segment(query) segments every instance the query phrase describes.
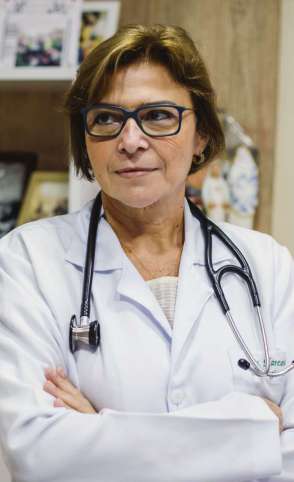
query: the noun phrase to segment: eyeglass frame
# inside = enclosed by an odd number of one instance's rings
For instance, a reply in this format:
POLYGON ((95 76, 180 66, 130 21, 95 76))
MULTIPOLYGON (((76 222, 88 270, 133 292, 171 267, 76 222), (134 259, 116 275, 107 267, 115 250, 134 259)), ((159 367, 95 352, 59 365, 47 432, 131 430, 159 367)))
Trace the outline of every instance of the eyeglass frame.
POLYGON ((106 140, 112 139, 116 137, 120 134, 127 122, 129 118, 134 119, 136 123, 143 133, 148 136, 153 138, 162 137, 172 136, 178 134, 181 128, 182 124, 183 112, 187 111, 191 111, 195 112, 195 109, 177 105, 170 103, 166 103, 162 102, 164 103, 152 104, 152 103, 141 106, 134 110, 129 110, 113 104, 103 103, 96 103, 89 105, 91 106, 81 108, 80 111, 82 115, 85 130, 89 136, 106 140), (138 111, 153 107, 173 107, 177 110, 179 115, 178 124, 177 130, 171 134, 167 134, 153 135, 145 132, 141 122, 138 116, 138 111), (87 115, 89 111, 96 107, 102 107, 113 108, 117 110, 122 112, 125 116, 123 121, 121 127, 117 133, 113 135, 97 135, 90 132, 88 128, 87 121, 87 115))

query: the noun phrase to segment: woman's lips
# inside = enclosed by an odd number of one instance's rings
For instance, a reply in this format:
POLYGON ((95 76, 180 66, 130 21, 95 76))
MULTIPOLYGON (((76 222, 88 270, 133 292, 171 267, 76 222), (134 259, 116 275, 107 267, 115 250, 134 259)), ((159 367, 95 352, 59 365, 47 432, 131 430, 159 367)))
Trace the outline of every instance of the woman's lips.
POLYGON ((158 170, 157 168, 150 169, 146 169, 142 168, 143 169, 125 169, 116 171, 116 174, 120 175, 122 177, 129 178, 143 176, 151 173, 158 170))

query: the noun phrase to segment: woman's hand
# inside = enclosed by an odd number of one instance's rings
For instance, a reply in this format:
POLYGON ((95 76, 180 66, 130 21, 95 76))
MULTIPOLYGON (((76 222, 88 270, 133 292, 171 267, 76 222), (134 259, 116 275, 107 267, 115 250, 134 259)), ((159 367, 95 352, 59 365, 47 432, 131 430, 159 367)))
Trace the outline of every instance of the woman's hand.
POLYGON ((44 385, 43 388, 46 392, 51 394, 51 395, 55 396, 54 407, 63 407, 67 408, 72 409, 81 413, 97 413, 93 406, 91 404, 82 394, 68 379, 65 374, 64 370, 61 368, 53 369, 48 367, 45 371, 45 376, 47 380, 44 385))
POLYGON ((283 414, 281 408, 273 402, 270 400, 265 398, 263 399, 267 404, 268 406, 277 417, 278 417, 279 421, 279 428, 280 434, 283 430, 283 414))

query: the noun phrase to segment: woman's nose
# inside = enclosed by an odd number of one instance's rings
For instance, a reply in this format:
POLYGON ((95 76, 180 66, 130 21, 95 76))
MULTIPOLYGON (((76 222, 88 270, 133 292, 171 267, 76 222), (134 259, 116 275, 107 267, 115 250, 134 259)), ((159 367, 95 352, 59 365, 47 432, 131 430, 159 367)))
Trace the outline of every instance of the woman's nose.
POLYGON ((140 128, 137 123, 134 119, 129 118, 126 123, 119 136, 119 142, 118 147, 120 152, 125 151, 131 154, 135 152, 139 149, 147 149, 149 144, 147 136, 143 132, 140 128))

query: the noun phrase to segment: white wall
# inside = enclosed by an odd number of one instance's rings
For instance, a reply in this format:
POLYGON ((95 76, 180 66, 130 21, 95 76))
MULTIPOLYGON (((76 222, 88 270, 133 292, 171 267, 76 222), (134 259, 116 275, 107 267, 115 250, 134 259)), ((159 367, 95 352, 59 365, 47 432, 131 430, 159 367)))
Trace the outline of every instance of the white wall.
POLYGON ((280 54, 280 61, 278 79, 279 84, 278 93, 277 126, 274 181, 273 213, 272 226, 272 234, 276 239, 287 246, 294 256, 294 53, 293 49, 294 45, 294 0, 281 0, 281 7, 280 54))

